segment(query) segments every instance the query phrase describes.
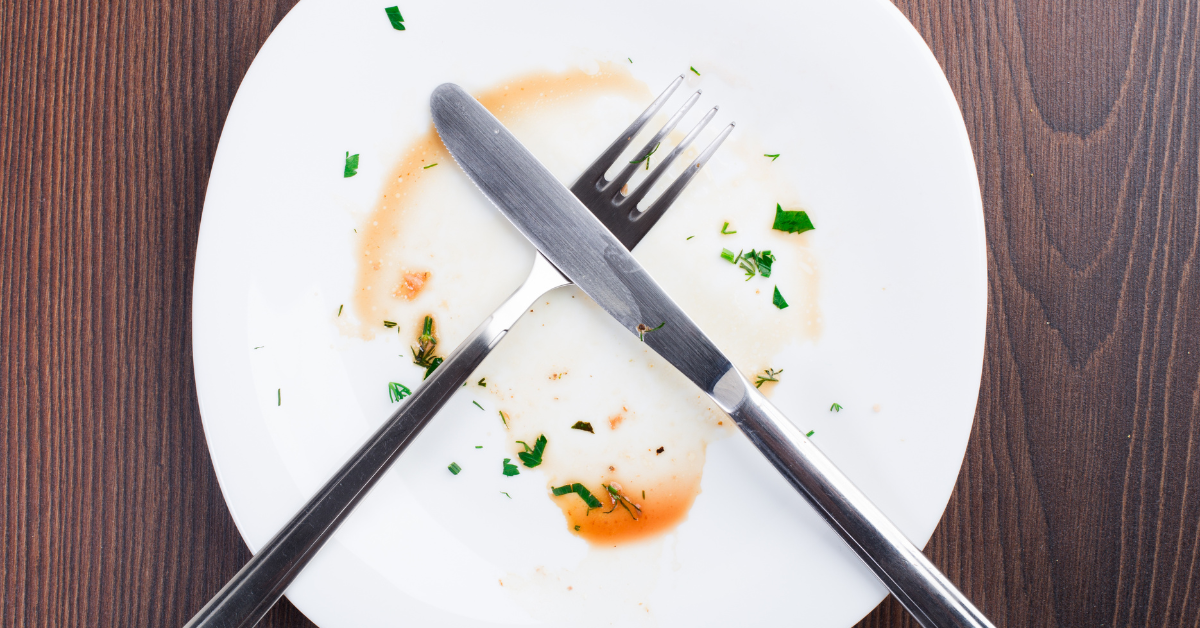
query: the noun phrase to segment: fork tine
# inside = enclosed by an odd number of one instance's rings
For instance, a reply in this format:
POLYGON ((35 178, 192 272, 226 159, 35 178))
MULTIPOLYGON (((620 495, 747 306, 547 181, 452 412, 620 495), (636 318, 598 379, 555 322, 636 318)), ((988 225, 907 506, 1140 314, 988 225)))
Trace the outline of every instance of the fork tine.
POLYGON ((620 231, 618 237, 626 247, 632 249, 664 214, 692 179, 707 162, 736 126, 731 122, 680 175, 672 183, 650 207, 639 214, 635 210, 629 217, 629 227, 620 231))
POLYGON ((620 199, 619 207, 629 207, 631 211, 630 218, 637 212, 637 205, 649 192, 652 187, 674 161, 694 140, 711 119, 715 116, 719 108, 714 106, 692 129, 688 134, 659 164, 638 186, 632 193, 620 199))
POLYGON ((637 158, 626 165, 613 180, 604 185, 600 192, 600 197, 606 200, 613 199, 616 203, 620 198, 620 191, 641 165, 642 160, 646 159, 649 154, 657 148, 669 133, 673 130, 699 98, 702 92, 698 89, 677 111, 668 121, 647 143, 637 154, 637 158))
POLYGON ((606 150, 590 165, 586 169, 571 187, 572 192, 592 191, 600 188, 604 182, 603 175, 612 165, 646 123, 657 113, 683 81, 685 77, 682 73, 652 102, 642 114, 638 116, 606 150))

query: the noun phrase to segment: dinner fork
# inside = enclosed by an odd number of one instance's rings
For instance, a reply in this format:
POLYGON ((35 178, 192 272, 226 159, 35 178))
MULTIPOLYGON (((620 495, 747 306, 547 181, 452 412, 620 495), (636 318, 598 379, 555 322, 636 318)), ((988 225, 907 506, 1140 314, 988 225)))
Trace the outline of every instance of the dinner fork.
MULTIPOLYGON (((417 434, 461 386, 519 318, 546 292, 572 283, 538 252, 529 275, 521 286, 464 340, 343 466, 314 495, 187 624, 184 628, 253 627, 283 594, 286 588, 417 434)), ((716 114, 717 107, 712 108, 632 192, 625 193, 626 186, 642 163, 649 170, 649 159, 700 97, 700 90, 694 93, 621 171, 610 181, 604 175, 684 80, 680 74, 584 172, 570 190, 628 248, 632 249, 661 217, 735 127, 727 125, 644 212, 636 208, 669 166, 684 152, 716 114)))

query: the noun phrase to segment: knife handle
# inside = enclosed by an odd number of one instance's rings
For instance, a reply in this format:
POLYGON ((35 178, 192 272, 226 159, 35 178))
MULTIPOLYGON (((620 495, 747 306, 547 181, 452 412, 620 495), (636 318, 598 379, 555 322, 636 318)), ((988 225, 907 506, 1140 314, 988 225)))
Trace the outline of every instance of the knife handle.
POLYGON ((808 438, 732 367, 716 385, 713 396, 729 413, 748 437, 788 481, 814 508, 879 578, 903 606, 926 628, 968 627, 973 628, 995 628, 992 624, 923 554, 808 438))
POLYGON ((287 587, 398 456, 429 421, 470 376, 495 345, 536 299, 549 290, 570 283, 539 254, 525 283, 463 341, 379 429, 327 482, 269 542, 186 624, 184 628, 247 628, 256 624, 282 595, 287 587))

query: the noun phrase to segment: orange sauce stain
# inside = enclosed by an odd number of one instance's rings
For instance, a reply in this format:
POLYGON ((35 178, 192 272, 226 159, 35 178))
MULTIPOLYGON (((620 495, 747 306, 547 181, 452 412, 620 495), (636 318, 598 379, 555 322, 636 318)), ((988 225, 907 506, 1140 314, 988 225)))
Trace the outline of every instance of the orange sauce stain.
POLYGON ((619 425, 625 420, 625 416, 621 414, 609 417, 608 421, 611 429, 616 430, 619 425))
POLYGON ((667 532, 684 520, 700 490, 700 473, 671 477, 663 481, 651 484, 622 480, 615 480, 622 488, 621 492, 642 509, 630 508, 637 518, 620 505, 614 505, 607 490, 600 483, 584 484, 601 503, 603 507, 589 509, 583 500, 574 493, 552 498, 564 514, 570 531, 596 545, 632 542, 667 532))
POLYGON ((406 300, 413 300, 421 292, 431 275, 427 270, 422 272, 405 272, 402 276, 401 281, 392 296, 406 300))

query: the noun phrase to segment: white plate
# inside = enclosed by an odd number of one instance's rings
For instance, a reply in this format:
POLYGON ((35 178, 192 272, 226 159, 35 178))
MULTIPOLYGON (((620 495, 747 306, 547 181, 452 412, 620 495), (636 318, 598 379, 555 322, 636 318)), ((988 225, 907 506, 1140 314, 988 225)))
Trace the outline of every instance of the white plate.
MULTIPOLYGON (((822 333, 780 346, 776 364, 787 371, 771 397, 905 532, 919 546, 929 540, 955 483, 971 426, 981 370, 986 303, 986 273, 981 202, 972 155, 956 101, 930 51, 903 16, 886 0, 811 1, 780 3, 608 3, 605 8, 566 3, 417 3, 401 7, 408 30, 393 31, 379 2, 304 0, 281 22, 250 68, 231 109, 212 170, 198 248, 193 310, 194 360, 205 433, 225 499, 248 546, 257 551, 392 408, 380 386, 397 377, 414 383, 414 367, 397 358, 409 336, 350 337, 334 313, 353 291, 356 234, 408 143, 429 128, 428 95, 438 83, 452 81, 478 91, 531 71, 595 70, 601 62, 615 62, 655 92, 689 66, 703 73, 688 78, 739 127, 725 155, 758 147, 783 156, 772 164, 819 226, 805 237, 819 263, 822 333), (341 176, 346 150, 362 155, 357 176, 341 176)), ((882 600, 886 590, 738 433, 709 445, 700 494, 685 522, 664 536, 610 551, 592 548, 567 531, 538 471, 514 478, 512 502, 480 501, 474 493, 506 478, 480 472, 462 438, 506 439, 495 423, 481 424, 472 390, 463 390, 388 474, 288 591, 289 600, 323 628, 393 625, 763 625, 850 626, 882 600), (468 469, 455 478, 444 471, 451 455, 468 469)), ((451 341, 476 323, 525 266, 479 271, 498 278, 490 292, 446 324, 451 341)), ((704 234, 692 243, 711 248, 723 242, 710 223, 692 225, 686 209, 672 210, 646 242, 682 242, 683 229, 704 234)), ((480 200, 477 225, 457 225, 475 238, 483 227, 503 243, 513 232, 480 200)), ((599 145, 562 160, 542 156, 561 177, 587 162, 599 145)), ((694 188, 720 191, 720 161, 713 161, 694 188)), ((756 220, 757 206, 730 213, 744 224, 756 220)), ((721 343, 729 329, 706 329, 721 343)), ((629 349, 618 342, 607 359, 629 349)))

